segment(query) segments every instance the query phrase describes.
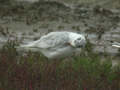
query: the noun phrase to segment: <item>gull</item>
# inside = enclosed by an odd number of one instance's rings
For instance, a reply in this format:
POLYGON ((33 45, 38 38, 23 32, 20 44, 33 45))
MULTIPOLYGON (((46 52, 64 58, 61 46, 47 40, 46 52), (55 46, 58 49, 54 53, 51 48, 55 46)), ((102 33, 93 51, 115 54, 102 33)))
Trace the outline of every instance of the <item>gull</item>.
POLYGON ((59 32, 57 31, 55 32, 51 32, 46 35, 42 36, 39 40, 33 41, 25 45, 20 45, 20 47, 25 49, 39 51, 45 56, 49 59, 51 59, 65 57, 72 55, 72 53, 79 52, 81 48, 85 47, 86 41, 85 37, 84 35, 73 32, 63 31, 59 32))

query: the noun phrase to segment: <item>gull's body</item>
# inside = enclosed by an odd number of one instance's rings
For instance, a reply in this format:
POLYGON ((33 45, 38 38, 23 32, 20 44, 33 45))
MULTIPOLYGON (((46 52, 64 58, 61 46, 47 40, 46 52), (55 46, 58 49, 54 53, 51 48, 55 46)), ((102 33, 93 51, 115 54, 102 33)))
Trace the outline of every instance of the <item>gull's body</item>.
POLYGON ((63 32, 52 32, 46 35, 42 36, 39 40, 28 43, 30 44, 24 45, 19 46, 26 49, 27 49, 39 51, 43 53, 47 58, 58 58, 67 56, 73 53, 74 52, 79 51, 81 46, 84 46, 86 42, 85 39, 85 37, 83 35, 71 32, 67 32, 65 31, 63 32))

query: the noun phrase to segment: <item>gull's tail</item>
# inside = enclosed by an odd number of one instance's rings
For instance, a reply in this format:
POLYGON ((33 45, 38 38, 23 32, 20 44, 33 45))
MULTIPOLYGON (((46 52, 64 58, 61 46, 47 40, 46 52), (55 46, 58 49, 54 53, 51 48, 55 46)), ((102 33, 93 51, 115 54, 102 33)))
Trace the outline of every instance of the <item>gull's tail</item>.
POLYGON ((32 43, 30 43, 25 45, 21 45, 18 47, 23 48, 31 48, 35 45, 32 43))
POLYGON ((32 41, 34 42, 31 42, 27 44, 23 44, 17 47, 18 50, 27 51, 32 50, 30 51, 35 51, 39 48, 36 47, 36 41, 32 41))

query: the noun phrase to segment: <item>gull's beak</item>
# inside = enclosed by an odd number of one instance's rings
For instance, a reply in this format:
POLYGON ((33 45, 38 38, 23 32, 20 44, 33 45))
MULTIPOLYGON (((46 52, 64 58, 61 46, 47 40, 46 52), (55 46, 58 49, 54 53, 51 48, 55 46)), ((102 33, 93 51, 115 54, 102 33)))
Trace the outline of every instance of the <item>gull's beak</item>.
POLYGON ((68 45, 73 46, 69 41, 68 45))
POLYGON ((72 47, 75 47, 72 43, 68 42, 67 44, 72 47))

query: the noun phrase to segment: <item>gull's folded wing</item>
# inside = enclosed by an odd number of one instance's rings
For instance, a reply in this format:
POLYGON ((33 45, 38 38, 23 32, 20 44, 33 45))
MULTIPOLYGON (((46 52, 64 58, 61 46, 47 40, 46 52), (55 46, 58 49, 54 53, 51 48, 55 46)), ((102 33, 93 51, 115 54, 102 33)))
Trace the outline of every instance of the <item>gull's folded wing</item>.
POLYGON ((28 48, 42 48, 46 49, 50 48, 54 47, 52 48, 60 47, 64 46, 68 41, 69 39, 68 35, 65 35, 68 33, 64 33, 60 32, 62 33, 58 32, 53 32, 40 38, 39 40, 28 43, 30 44, 25 45, 21 45, 21 47, 28 48))
POLYGON ((52 48, 61 47, 65 45, 68 41, 69 39, 68 35, 65 35, 68 33, 64 33, 60 32, 62 33, 58 32, 55 32, 51 33, 42 37, 41 38, 39 42, 37 43, 38 47, 43 48, 52 48), (58 33, 59 33, 59 34, 58 35, 58 33))

